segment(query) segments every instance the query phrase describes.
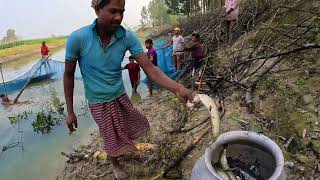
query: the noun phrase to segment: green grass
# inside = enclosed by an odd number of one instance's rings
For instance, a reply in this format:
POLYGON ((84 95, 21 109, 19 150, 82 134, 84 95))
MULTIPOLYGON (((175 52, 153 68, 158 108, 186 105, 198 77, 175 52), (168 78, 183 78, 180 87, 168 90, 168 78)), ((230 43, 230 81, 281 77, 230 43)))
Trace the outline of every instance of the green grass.
POLYGON ((48 43, 54 42, 59 40, 63 40, 66 39, 66 36, 62 36, 58 37, 50 38, 38 39, 24 40, 18 41, 2 44, 0 46, 0 50, 6 49, 8 48, 12 48, 17 46, 26 45, 41 44, 43 40, 44 41, 48 43))
POLYGON ((5 44, 0 45, 0 59, 16 55, 20 55, 23 56, 27 54, 30 54, 27 56, 34 55, 31 53, 38 52, 40 53, 40 49, 42 41, 46 41, 46 44, 49 48, 51 52, 55 49, 64 46, 66 42, 66 36, 62 37, 50 38, 41 39, 27 40, 21 41, 5 44))

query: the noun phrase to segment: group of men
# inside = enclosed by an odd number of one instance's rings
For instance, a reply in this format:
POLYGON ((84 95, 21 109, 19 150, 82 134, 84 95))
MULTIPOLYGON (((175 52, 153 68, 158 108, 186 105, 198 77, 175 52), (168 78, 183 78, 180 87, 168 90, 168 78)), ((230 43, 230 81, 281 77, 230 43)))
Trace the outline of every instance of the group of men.
MULTIPOLYGON (((181 33, 181 29, 177 26, 172 34, 171 30, 168 34, 169 38, 166 44, 161 48, 166 48, 173 44, 173 53, 172 57, 174 66, 177 70, 182 70, 182 71, 177 78, 178 80, 191 70, 197 68, 201 65, 201 61, 205 56, 203 43, 202 45, 199 34, 195 33, 192 34, 192 42, 191 46, 187 47, 185 45, 185 40, 181 33), (184 54, 186 51, 191 51, 191 58, 188 62, 183 70, 182 65, 184 61, 184 54)), ((238 21, 239 12, 240 6, 240 0, 225 0, 225 4, 224 6, 225 10, 224 14, 225 20, 227 27, 227 33, 228 44, 230 44, 232 37, 232 30, 235 26, 238 21)), ((140 76, 137 78, 140 73, 140 67, 138 71, 139 64, 135 63, 133 58, 131 56, 130 61, 131 66, 126 66, 127 70, 128 68, 132 87, 135 93, 140 81, 140 76)), ((148 39, 145 43, 146 47, 148 51, 147 55, 155 66, 157 66, 157 55, 156 51, 153 47, 152 39, 148 39)), ((152 81, 148 79, 148 87, 150 95, 152 95, 152 81)))
MULTIPOLYGON (((188 71, 193 68, 199 68, 201 61, 205 56, 204 51, 204 47, 200 39, 200 35, 194 32, 191 37, 192 41, 191 45, 187 47, 185 46, 185 42, 183 37, 181 35, 181 30, 177 26, 174 30, 174 35, 170 32, 168 33, 169 39, 166 44, 161 47, 166 48, 171 45, 173 45, 173 63, 176 70, 181 70, 182 64, 184 58, 184 54, 187 50, 191 52, 191 58, 188 63, 188 67, 183 70, 179 77, 183 75, 188 71)), ((137 88, 140 83, 140 66, 135 62, 133 57, 131 55, 129 58, 129 63, 123 68, 128 70, 131 83, 134 92, 137 93, 137 88)), ((147 55, 152 63, 157 67, 157 54, 156 50, 153 46, 153 42, 152 39, 148 39, 145 41, 145 45, 148 50, 147 55)), ((147 82, 150 95, 152 95, 152 81, 150 80, 147 82)))

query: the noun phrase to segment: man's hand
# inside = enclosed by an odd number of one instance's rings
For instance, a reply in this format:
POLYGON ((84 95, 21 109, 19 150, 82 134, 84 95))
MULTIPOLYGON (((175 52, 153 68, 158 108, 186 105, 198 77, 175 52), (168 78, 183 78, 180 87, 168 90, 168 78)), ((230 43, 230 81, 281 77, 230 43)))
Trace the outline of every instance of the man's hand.
POLYGON ((192 102, 194 97, 193 98, 193 94, 192 91, 186 88, 181 85, 177 92, 176 93, 177 96, 181 98, 179 99, 184 102, 182 103, 187 103, 188 101, 192 102))
POLYGON ((75 129, 78 128, 77 118, 75 114, 74 113, 70 113, 72 114, 69 114, 66 120, 66 122, 70 132, 71 133, 77 130, 75 129))

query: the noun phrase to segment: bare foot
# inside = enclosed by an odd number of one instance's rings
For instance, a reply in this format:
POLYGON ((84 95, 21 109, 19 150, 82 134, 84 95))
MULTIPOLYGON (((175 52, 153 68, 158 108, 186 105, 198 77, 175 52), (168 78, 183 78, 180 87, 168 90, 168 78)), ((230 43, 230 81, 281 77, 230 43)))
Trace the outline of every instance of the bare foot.
POLYGON ((113 169, 114 174, 117 180, 121 180, 127 178, 128 177, 126 173, 123 169, 122 167, 118 166, 114 166, 113 169))

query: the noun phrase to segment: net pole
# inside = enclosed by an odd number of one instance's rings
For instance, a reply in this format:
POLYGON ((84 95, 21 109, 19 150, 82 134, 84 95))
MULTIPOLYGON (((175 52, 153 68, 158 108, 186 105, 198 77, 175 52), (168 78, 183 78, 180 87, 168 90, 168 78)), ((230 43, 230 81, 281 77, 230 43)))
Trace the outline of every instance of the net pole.
POLYGON ((0 63, 0 69, 2 80, 3 85, 4 87, 4 91, 7 98, 7 96, 6 83, 5 83, 3 75, 2 67, 2 63, 0 63))

